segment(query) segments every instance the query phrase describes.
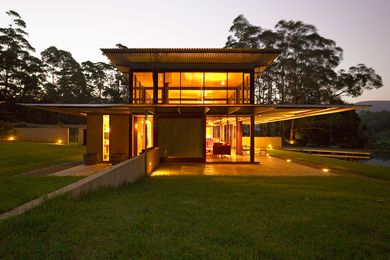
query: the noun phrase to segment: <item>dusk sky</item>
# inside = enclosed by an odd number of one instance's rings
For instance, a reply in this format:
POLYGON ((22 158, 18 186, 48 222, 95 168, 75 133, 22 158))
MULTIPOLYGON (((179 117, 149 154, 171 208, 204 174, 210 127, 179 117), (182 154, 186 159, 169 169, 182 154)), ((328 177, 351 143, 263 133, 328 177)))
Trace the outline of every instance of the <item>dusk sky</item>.
POLYGON ((30 42, 37 51, 37 55, 50 45, 71 52, 77 61, 108 61, 101 53, 100 48, 115 47, 115 43, 121 43, 129 47, 223 47, 229 33, 228 31, 235 17, 242 13, 252 24, 271 29, 280 20, 298 20, 315 25, 321 35, 334 40, 344 51, 344 60, 340 68, 346 68, 361 63, 374 68, 384 81, 384 87, 378 90, 373 90, 356 99, 344 98, 348 103, 367 100, 390 100, 390 55, 388 49, 390 45, 390 0, 332 0, 324 1, 306 0, 284 1, 240 0, 194 1, 172 0, 104 1, 100 0, 90 1, 75 0, 59 1, 37 0, 33 1, 1 0, 0 26, 6 26, 9 20, 5 12, 10 9, 18 12, 26 22, 30 42))

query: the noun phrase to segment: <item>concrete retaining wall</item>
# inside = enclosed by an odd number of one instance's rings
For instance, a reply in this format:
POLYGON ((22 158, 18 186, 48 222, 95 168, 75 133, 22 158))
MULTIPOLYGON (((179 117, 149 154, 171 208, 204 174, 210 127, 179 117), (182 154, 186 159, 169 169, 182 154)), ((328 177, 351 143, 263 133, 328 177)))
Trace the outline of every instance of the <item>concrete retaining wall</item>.
POLYGON ((16 139, 20 141, 42 142, 51 143, 57 143, 59 139, 60 141, 61 139, 62 144, 69 144, 69 128, 24 128, 18 127, 16 128, 15 129, 16 139))
POLYGON ((136 157, 132 158, 113 166, 106 170, 90 176, 83 179, 76 183, 71 184, 75 186, 69 191, 72 196, 77 197, 88 192, 96 190, 100 188, 113 187, 117 187, 126 183, 133 183, 139 179, 147 174, 151 174, 159 165, 159 148, 153 148, 148 150, 146 155, 144 153, 136 157), (145 164, 145 156, 147 161, 145 164), (144 170, 146 166, 147 171, 144 170))
POLYGON ((30 210, 35 207, 40 205, 51 199, 67 193, 71 194, 74 197, 78 197, 84 194, 101 188, 112 187, 116 187, 128 183, 133 183, 147 174, 151 174, 159 165, 159 148, 152 148, 147 151, 147 155, 144 153, 139 156, 129 159, 106 170, 87 177, 75 183, 71 184, 53 192, 24 204, 10 211, 0 214, 0 220, 19 215, 30 210), (146 158, 146 164, 145 161, 145 156, 146 158))

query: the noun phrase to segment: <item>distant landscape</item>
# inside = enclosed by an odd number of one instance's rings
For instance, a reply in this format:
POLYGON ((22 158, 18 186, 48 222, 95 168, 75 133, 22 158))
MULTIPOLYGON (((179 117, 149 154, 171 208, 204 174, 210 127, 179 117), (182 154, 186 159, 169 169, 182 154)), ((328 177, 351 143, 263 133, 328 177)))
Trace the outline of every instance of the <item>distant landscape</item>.
POLYGON ((358 114, 360 114, 367 111, 371 112, 375 112, 390 111, 390 100, 381 100, 377 101, 363 101, 355 103, 355 105, 368 105, 371 107, 359 109, 356 110, 358 114))
POLYGON ((390 101, 363 101, 355 104, 358 105, 370 105, 370 107, 356 110, 360 117, 363 130, 367 133, 368 139, 369 148, 373 149, 386 150, 390 150, 390 101))

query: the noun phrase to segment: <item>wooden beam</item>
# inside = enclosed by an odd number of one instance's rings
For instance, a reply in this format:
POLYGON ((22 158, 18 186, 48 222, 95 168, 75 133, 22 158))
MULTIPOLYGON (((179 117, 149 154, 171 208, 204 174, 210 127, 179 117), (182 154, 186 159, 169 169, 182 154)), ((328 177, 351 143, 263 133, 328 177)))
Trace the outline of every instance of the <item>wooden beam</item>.
POLYGON ((239 111, 240 109, 241 111, 241 107, 228 107, 228 115, 234 114, 235 113, 239 111))

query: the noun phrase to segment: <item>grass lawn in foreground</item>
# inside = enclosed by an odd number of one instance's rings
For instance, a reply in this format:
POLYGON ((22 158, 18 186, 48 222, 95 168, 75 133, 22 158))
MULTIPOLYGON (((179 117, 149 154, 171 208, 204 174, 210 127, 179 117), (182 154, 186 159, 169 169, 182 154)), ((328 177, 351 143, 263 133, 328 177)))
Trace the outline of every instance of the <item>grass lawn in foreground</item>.
POLYGON ((0 222, 0 258, 196 258, 323 258, 327 259, 344 258, 377 258, 387 259, 390 255, 390 184, 386 181, 335 176, 319 177, 242 177, 200 176, 163 176, 145 178, 136 184, 95 192, 78 199, 63 197, 51 201, 23 215, 0 222))
POLYGON ((0 141, 0 177, 14 175, 42 168, 74 161, 81 161, 83 153, 85 153, 85 147, 76 144, 66 145, 60 145, 43 143, 23 142, 14 142, 0 141))
POLYGON ((320 167, 324 167, 337 170, 340 170, 365 176, 390 181, 390 167, 381 166, 365 164, 363 163, 345 160, 330 158, 299 152, 274 149, 272 149, 267 152, 273 156, 284 159, 290 159, 296 162, 308 163, 308 164, 320 167))
POLYGON ((65 177, 49 176, 39 177, 17 176, 19 174, 29 171, 73 161, 78 161, 82 160, 82 155, 86 147, 75 145, 58 145, 41 143, 23 142, 0 142, 0 213, 4 212, 40 196, 41 196, 80 179, 80 177, 65 177))

